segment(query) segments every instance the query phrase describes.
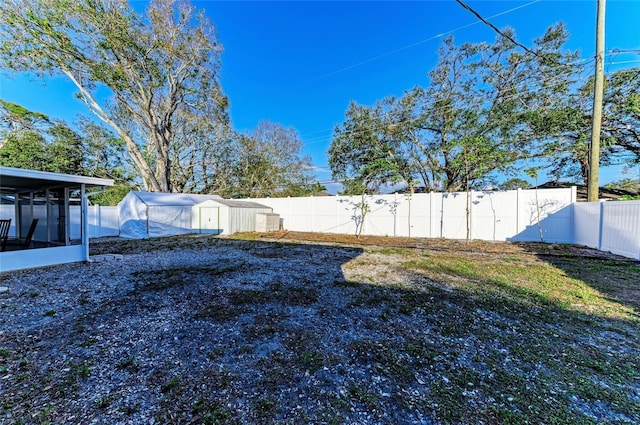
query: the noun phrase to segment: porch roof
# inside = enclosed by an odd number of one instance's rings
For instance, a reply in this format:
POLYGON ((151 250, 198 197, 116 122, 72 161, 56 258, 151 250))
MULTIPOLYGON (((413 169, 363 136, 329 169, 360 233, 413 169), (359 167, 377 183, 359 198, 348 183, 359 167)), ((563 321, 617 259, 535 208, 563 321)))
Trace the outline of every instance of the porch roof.
POLYGON ((52 188, 77 187, 79 185, 84 184, 86 188, 92 187, 113 186, 114 182, 112 179, 97 178, 49 172, 31 170, 0 166, 0 193, 13 193, 37 191, 52 188))

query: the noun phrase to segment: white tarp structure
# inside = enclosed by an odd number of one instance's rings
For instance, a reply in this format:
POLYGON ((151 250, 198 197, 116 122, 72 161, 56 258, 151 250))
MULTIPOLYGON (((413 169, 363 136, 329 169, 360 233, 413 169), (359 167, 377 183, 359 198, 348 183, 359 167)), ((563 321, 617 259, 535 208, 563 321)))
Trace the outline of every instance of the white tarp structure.
POLYGON ((238 232, 250 232, 256 230, 256 214, 270 214, 273 212, 272 208, 255 202, 234 200, 216 199, 209 199, 192 207, 192 228, 195 233, 218 234, 232 234, 238 232))
POLYGON ((223 200, 218 195, 204 195, 173 193, 140 192, 133 191, 128 193, 118 206, 120 237, 136 239, 167 236, 183 234, 192 232, 192 207, 207 200, 223 200))

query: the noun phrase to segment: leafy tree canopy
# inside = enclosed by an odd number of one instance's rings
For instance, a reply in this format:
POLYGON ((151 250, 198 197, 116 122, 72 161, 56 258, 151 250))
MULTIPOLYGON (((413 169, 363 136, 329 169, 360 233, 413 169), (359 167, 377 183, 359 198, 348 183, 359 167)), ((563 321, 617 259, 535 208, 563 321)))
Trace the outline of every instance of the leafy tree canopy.
POLYGON ((32 71, 40 75, 60 74, 67 77, 78 88, 78 96, 92 113, 109 126, 125 144, 132 163, 147 189, 154 191, 171 191, 175 189, 172 178, 181 159, 175 157, 174 143, 186 143, 179 135, 192 131, 178 128, 189 125, 189 115, 206 114, 208 121, 226 123, 228 102, 219 85, 220 54, 221 49, 212 24, 186 1, 160 0, 151 2, 144 14, 135 13, 126 0, 7 0, 0 3, 0 27, 3 35, 0 39, 0 65, 13 71, 32 71), (111 98, 104 100, 97 92, 105 88, 112 93, 111 98))
POLYGON ((3 138, 0 142, 0 165, 4 166, 94 177, 102 177, 114 179, 117 187, 109 189, 91 201, 99 200, 103 204, 116 204, 133 186, 133 176, 124 160, 124 143, 108 130, 82 118, 76 131, 63 121, 49 119, 42 114, 30 111, 20 105, 12 104, 0 100, 0 122, 15 122, 15 111, 19 111, 20 121, 25 120, 23 125, 8 125, 2 132, 3 138), (31 124, 38 122, 37 128, 31 124))
MULTIPOLYGON (((534 55, 519 53, 510 39, 499 37, 492 43, 469 43, 457 46, 450 36, 441 45, 438 64, 429 74, 429 86, 410 89, 399 99, 391 98, 383 99, 370 108, 352 104, 348 109, 344 123, 336 128, 330 151, 330 163, 335 178, 345 181, 351 179, 360 180, 367 186, 401 180, 409 183, 417 179, 428 190, 454 191, 481 185, 497 171, 507 171, 523 158, 541 154, 543 142, 548 135, 536 123, 544 121, 543 111, 568 91, 575 67, 571 63, 578 55, 561 49, 568 36, 562 24, 548 29, 543 36, 535 40, 534 55)), ((511 30, 506 30, 511 37, 516 37, 511 30)))

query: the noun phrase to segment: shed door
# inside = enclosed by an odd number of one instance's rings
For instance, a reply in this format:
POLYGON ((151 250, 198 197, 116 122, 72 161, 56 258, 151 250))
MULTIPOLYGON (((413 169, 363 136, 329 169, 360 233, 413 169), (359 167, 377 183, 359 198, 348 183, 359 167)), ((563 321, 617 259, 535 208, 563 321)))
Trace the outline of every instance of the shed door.
POLYGON ((220 215, 219 212, 219 207, 200 207, 200 233, 216 234, 220 234, 221 232, 219 220, 220 215))

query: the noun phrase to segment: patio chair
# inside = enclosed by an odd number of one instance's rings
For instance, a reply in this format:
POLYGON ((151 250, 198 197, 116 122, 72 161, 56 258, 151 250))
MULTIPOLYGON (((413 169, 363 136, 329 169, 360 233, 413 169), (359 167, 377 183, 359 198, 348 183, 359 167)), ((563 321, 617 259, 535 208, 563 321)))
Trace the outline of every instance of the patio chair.
POLYGON ((33 236, 38 223, 39 219, 33 219, 25 239, 23 240, 18 239, 12 240, 6 240, 2 246, 1 250, 4 251, 6 246, 16 247, 19 249, 26 249, 30 247, 33 236))
POLYGON ((3 250, 8 238, 8 234, 10 229, 11 219, 1 219, 0 222, 0 245, 1 249, 0 250, 3 250))

